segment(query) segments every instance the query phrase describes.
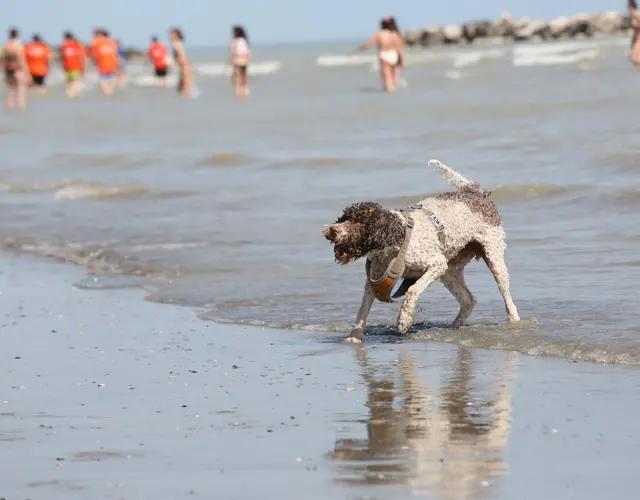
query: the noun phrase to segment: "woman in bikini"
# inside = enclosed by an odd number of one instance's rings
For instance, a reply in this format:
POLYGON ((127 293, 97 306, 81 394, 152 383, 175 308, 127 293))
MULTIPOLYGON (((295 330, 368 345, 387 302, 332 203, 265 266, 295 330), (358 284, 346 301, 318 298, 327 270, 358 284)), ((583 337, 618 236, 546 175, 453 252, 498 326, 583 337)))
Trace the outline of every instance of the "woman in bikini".
POLYGON ((360 52, 377 45, 380 70, 385 92, 394 92, 397 77, 396 68, 404 62, 404 42, 400 33, 394 28, 395 24, 389 17, 382 19, 380 30, 375 33, 366 43, 354 50, 354 53, 360 52))
POLYGON ((3 46, 0 60, 4 74, 7 91, 6 96, 6 105, 8 109, 12 109, 16 107, 21 110, 26 109, 26 98, 28 81, 27 78, 27 67, 24 55, 24 48, 19 39, 19 34, 17 29, 11 29, 9 32, 9 39, 3 46))
POLYGON ((251 53, 248 37, 245 30, 242 26, 237 25, 232 28, 233 38, 230 43, 229 50, 229 60, 233 67, 232 81, 235 89, 235 93, 236 97, 249 97, 250 93, 248 85, 248 76, 247 71, 251 53))
POLYGON ((173 57, 180 72, 177 88, 178 92, 188 97, 191 97, 192 87, 192 67, 189 61, 183 44, 184 38, 183 32, 178 28, 173 28, 170 32, 170 36, 173 53, 173 57))
POLYGON ((631 19, 631 23, 634 30, 632 40, 630 58, 633 65, 640 65, 640 11, 639 13, 636 0, 628 0, 628 9, 631 19))
POLYGON ((395 65, 393 69, 395 77, 395 82, 397 86, 400 79, 400 70, 405 67, 405 46, 404 37, 400 31, 396 21, 394 17, 389 18, 391 24, 392 30, 398 34, 399 38, 399 59, 398 64, 395 65))

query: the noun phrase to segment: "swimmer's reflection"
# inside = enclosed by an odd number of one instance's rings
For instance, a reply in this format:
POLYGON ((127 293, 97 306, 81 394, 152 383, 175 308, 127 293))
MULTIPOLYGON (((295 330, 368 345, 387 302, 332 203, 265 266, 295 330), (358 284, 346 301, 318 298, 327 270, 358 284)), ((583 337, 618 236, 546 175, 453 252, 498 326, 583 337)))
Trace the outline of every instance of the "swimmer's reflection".
POLYGON ((445 499, 464 499, 481 498, 490 493, 497 477, 506 474, 505 452, 510 430, 511 404, 510 388, 515 375, 515 355, 507 352, 496 376, 483 382, 473 376, 473 352, 459 347, 452 371, 443 376, 442 388, 426 387, 417 375, 414 360, 407 355, 401 355, 398 363, 377 366, 368 360, 366 347, 359 346, 356 354, 367 389, 366 405, 369 414, 366 420, 366 438, 337 439, 332 456, 339 466, 339 481, 355 484, 384 484, 401 483, 410 487, 414 495, 427 495, 445 499))

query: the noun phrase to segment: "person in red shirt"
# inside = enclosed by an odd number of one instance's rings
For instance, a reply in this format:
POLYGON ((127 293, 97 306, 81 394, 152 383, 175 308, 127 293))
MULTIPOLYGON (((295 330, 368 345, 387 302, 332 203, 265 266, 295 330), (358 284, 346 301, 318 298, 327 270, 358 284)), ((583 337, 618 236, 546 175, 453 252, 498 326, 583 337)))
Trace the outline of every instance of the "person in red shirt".
POLYGON ((79 89, 79 85, 85 72, 85 62, 86 56, 85 47, 78 41, 75 38, 71 32, 64 32, 64 41, 60 49, 62 66, 66 76, 65 86, 68 97, 74 97, 77 93, 79 89))
POLYGON ((157 37, 153 36, 151 39, 151 43, 148 50, 148 56, 154 67, 154 71, 156 79, 156 85, 163 88, 166 84, 166 77, 169 70, 170 58, 168 49, 164 44, 160 43, 157 37))
POLYGON ((51 58, 51 50, 41 39, 39 35, 34 35, 32 41, 24 46, 24 55, 32 81, 31 85, 38 87, 41 92, 46 91, 45 81, 49 71, 49 62, 51 58))
POLYGON ((93 57, 96 65, 100 82, 100 86, 103 92, 107 95, 112 94, 114 89, 112 82, 116 75, 119 65, 117 43, 108 36, 108 32, 102 29, 97 29, 94 33, 94 40, 92 44, 91 51, 93 57))

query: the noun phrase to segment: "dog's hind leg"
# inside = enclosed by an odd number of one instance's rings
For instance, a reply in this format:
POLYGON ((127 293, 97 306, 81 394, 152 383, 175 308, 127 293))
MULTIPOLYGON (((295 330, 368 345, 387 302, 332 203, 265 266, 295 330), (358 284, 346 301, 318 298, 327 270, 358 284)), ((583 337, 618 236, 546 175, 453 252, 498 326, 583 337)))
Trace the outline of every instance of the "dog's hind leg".
POLYGON ((417 280, 415 284, 411 286, 405 295, 397 321, 397 328, 399 332, 406 333, 413 323, 415 307, 419 298, 423 291, 427 288, 434 282, 440 279, 446 271, 448 266, 447 260, 441 254, 435 259, 428 263, 426 272, 417 280))
POLYGON ((460 306, 460 310, 452 325, 453 328, 458 328, 465 323, 476 305, 476 299, 467 287, 464 277, 464 266, 450 266, 445 273, 440 279, 443 284, 447 289, 457 300, 460 306))
POLYGON ((360 308, 357 315, 355 325, 350 334, 345 340, 346 342, 355 343, 361 343, 364 333, 364 329, 366 325, 366 320, 375 298, 368 281, 366 281, 364 292, 360 308))
POLYGON ((510 290, 509 273, 505 262, 504 255, 505 245, 503 237, 498 239, 492 239, 491 241, 482 243, 485 251, 484 260, 491 271, 494 277, 504 301, 508 318, 510 322, 516 322, 520 320, 517 309, 511 297, 510 290))

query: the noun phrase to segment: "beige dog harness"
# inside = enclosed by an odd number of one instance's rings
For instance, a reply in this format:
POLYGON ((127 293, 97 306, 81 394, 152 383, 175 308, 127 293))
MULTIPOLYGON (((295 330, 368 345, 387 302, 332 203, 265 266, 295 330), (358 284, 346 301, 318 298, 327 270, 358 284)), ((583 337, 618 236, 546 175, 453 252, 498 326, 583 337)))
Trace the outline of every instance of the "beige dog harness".
MULTIPOLYGON (((374 280, 371 276, 371 259, 367 257, 366 266, 366 274, 369 285, 375 297, 381 302, 392 303, 396 299, 404 295, 408 287, 403 287, 403 281, 402 276, 405 269, 405 256, 410 240, 411 235, 414 225, 413 219, 409 216, 405 215, 406 224, 405 227, 405 238, 396 258, 393 259, 386 270, 380 278, 374 280)), ((442 245, 444 245, 443 237, 444 226, 437 216, 433 212, 429 212, 428 216, 435 227, 442 245)), ((399 211, 402 213, 409 210, 422 209, 422 205, 417 205, 399 211)))

